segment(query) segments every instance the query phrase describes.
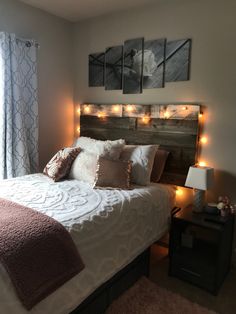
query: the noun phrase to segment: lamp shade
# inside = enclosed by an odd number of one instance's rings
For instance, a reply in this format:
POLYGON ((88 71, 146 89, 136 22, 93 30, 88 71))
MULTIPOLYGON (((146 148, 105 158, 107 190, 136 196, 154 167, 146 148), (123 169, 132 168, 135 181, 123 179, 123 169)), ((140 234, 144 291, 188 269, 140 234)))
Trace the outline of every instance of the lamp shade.
POLYGON ((213 184, 214 172, 213 168, 207 167, 203 167, 191 166, 189 169, 187 177, 185 184, 185 186, 190 187, 201 190, 208 190, 213 184))

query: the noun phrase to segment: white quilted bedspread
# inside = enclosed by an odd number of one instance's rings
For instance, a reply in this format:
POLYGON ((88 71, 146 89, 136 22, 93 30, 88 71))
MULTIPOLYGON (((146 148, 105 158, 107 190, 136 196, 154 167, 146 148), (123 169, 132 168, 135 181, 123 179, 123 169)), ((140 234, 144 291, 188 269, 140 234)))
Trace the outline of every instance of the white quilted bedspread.
MULTIPOLYGON (((78 248, 85 265, 85 269, 32 309, 29 313, 45 314, 67 314, 79 304, 98 287, 164 234, 168 227, 168 218, 174 202, 174 191, 172 187, 159 184, 152 184, 146 187, 135 187, 130 191, 116 190, 93 190, 90 185, 80 181, 70 180, 55 183, 47 177, 41 174, 36 174, 7 180, 0 181, 0 197, 5 198, 39 211, 52 217, 64 225, 70 233, 78 248)), ((29 312, 22 306, 15 293, 14 289, 4 268, 0 264, 0 314, 25 314, 29 312)))

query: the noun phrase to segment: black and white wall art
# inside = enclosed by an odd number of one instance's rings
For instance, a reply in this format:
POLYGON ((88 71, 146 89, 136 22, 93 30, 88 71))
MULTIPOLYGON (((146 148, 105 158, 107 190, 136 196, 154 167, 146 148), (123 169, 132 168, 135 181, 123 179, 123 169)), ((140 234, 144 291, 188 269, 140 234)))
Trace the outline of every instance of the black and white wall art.
POLYGON ((153 88, 160 88, 164 87, 164 74, 165 66, 164 68, 165 62, 165 46, 166 40, 164 39, 156 39, 158 40, 153 40, 145 41, 144 43, 144 47, 143 70, 143 87, 144 89, 153 88))
POLYGON ((167 41, 164 38, 144 41, 144 38, 135 38, 137 39, 126 40, 123 45, 114 46, 107 48, 105 52, 89 54, 89 87, 96 87, 105 86, 105 90, 123 90, 123 94, 137 94, 142 93, 143 89, 162 88, 169 82, 188 81, 190 76, 191 39, 186 39, 167 41))
POLYGON ((144 39, 142 38, 137 38, 139 39, 134 39, 125 41, 124 46, 124 57, 123 80, 123 93, 126 94, 134 94, 141 93, 142 91, 142 81, 143 59, 143 47, 144 39))
POLYGON ((190 57, 191 47, 191 40, 189 39, 185 39, 183 40, 179 40, 171 41, 167 42, 166 49, 166 59, 165 82, 185 81, 189 80, 190 57))
POLYGON ((105 89, 108 90, 121 90, 122 88, 122 83, 123 63, 123 46, 117 46, 115 47, 110 47, 106 49, 105 58, 105 89))
POLYGON ((102 53, 98 53, 90 54, 89 57, 89 86, 91 87, 95 87, 104 86, 104 69, 105 55, 103 51, 102 53))

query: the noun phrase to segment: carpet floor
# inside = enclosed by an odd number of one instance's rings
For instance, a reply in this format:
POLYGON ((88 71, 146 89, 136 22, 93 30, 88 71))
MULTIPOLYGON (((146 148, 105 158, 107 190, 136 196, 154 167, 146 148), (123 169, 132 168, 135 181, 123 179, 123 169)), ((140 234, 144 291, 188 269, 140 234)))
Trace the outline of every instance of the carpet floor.
POLYGON ((156 313, 165 314, 214 314, 215 312, 209 310, 199 305, 188 300, 177 294, 160 287, 145 277, 142 277, 135 285, 125 292, 121 297, 114 301, 105 314, 158 314, 156 313))

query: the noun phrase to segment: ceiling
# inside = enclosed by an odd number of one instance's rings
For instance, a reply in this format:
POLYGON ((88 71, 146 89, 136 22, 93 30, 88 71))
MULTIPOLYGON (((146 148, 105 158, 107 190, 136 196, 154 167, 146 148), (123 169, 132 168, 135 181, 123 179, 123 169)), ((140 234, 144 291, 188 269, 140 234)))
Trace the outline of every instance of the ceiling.
POLYGON ((144 5, 148 3, 154 2, 156 0, 20 0, 20 1, 48 12, 73 22, 102 15, 125 10, 144 5))

